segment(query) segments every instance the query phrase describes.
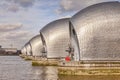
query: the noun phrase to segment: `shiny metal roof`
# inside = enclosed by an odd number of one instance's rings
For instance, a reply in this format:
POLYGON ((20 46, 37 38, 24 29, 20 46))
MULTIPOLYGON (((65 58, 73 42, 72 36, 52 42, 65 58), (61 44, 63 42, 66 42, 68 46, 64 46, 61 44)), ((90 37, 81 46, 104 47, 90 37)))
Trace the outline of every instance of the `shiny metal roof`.
POLYGON ((25 45, 27 55, 30 56, 32 55, 31 50, 31 46, 29 42, 25 45))
POLYGON ((24 55, 26 55, 26 48, 24 46, 21 50, 21 53, 24 55))
POLYGON ((68 48, 69 40, 70 40, 69 35, 69 18, 64 18, 66 19, 60 19, 52 22, 48 24, 43 28, 40 30, 40 32, 43 36, 45 40, 47 52, 47 57, 49 58, 53 58, 66 57, 66 55, 68 55, 66 51, 64 51, 68 48))
POLYGON ((41 36, 39 35, 34 36, 30 41, 29 40, 31 47, 32 51, 32 55, 35 56, 42 56, 43 42, 42 44, 41 36))
MULTIPOLYGON (((90 6, 82 10, 73 16, 70 20, 71 24, 70 26, 72 26, 74 28, 78 41, 80 53, 80 60, 120 60, 120 3, 118 2, 104 2, 106 3, 101 3, 90 6)), ((72 44, 74 44, 73 42, 72 44)))

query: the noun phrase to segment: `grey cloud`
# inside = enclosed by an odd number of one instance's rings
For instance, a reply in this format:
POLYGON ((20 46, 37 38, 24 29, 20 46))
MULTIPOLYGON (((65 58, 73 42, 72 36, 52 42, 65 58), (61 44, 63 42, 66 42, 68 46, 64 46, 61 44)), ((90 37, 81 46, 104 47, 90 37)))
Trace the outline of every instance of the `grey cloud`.
POLYGON ((23 26, 22 25, 21 23, 11 24, 1 23, 0 26, 0 32, 10 31, 14 30, 19 29, 23 26))
MULTIPOLYGON (((9 2, 5 0, 6 1, 1 1, 0 6, 0 10, 5 11, 10 11, 14 12, 19 10, 19 6, 18 5, 13 3, 14 2, 9 2)), ((12 0, 10 0, 10 1, 11 1, 12 0)))
POLYGON ((7 9, 8 11, 15 12, 19 11, 20 7, 19 9, 18 5, 14 5, 16 4, 9 6, 7 9))
POLYGON ((60 7, 55 11, 58 13, 66 12, 71 11, 77 11, 82 9, 93 4, 94 4, 102 2, 113 1, 119 1, 117 0, 61 0, 60 5, 60 7))
POLYGON ((15 12, 16 12, 25 8, 26 9, 27 9, 33 6, 34 5, 36 0, 1 0, 0 5, 0 10, 8 11, 15 12))
POLYGON ((12 31, 12 32, 9 32, 9 34, 6 36, 7 39, 26 39, 26 37, 28 38, 28 36, 30 36, 32 34, 29 32, 28 31, 12 31), (10 34, 10 35, 9 34, 10 34), (9 35, 9 36, 8 36, 9 35))
POLYGON ((12 0, 17 4, 18 4, 23 7, 28 7, 33 6, 33 5, 35 2, 35 0, 12 0))
POLYGON ((5 47, 10 47, 11 43, 13 46, 14 47, 16 47, 20 49, 21 47, 21 45, 22 47, 24 43, 25 45, 26 41, 28 41, 31 37, 31 36, 35 35, 34 34, 28 31, 22 30, 15 30, 15 31, 1 32, 0 33, 1 37, 0 35, 0 43, 1 41, 0 45, 1 45, 5 47), (7 43, 7 44, 6 45, 6 43, 7 43))

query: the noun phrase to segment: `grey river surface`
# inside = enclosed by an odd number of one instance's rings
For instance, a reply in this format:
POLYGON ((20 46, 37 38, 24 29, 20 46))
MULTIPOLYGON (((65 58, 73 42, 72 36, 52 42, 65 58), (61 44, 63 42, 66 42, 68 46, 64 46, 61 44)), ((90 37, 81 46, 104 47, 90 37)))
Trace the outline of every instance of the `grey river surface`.
POLYGON ((59 76, 57 75, 57 71, 56 67, 35 67, 31 66, 31 61, 25 61, 21 58, 18 56, 0 56, 0 80, 120 80, 120 76, 59 76))

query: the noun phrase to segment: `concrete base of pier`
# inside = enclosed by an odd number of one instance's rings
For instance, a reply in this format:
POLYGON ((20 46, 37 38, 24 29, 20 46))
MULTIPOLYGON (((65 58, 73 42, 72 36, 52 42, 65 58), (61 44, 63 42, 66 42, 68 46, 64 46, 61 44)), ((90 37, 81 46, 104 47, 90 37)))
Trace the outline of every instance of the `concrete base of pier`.
POLYGON ((32 56, 22 55, 18 55, 25 60, 34 60, 34 57, 32 56))
POLYGON ((58 66, 58 64, 59 60, 55 59, 50 59, 44 58, 40 60, 33 60, 32 63, 33 66, 58 66))
POLYGON ((58 74, 63 75, 120 75, 120 62, 118 61, 101 61, 103 62, 99 61, 101 62, 98 61, 97 62, 95 61, 96 62, 92 61, 88 62, 90 61, 84 62, 77 62, 73 61, 67 62, 64 61, 60 62, 58 66, 59 66, 58 69, 58 74))

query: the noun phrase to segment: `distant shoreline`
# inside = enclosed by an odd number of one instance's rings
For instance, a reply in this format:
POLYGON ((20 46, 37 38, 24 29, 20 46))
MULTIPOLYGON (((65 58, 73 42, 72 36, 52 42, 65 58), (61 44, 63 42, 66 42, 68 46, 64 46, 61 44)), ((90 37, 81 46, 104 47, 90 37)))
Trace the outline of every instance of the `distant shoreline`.
POLYGON ((9 54, 3 55, 5 54, 1 55, 0 53, 0 56, 19 56, 19 54, 13 55, 12 54, 8 55, 9 54))

